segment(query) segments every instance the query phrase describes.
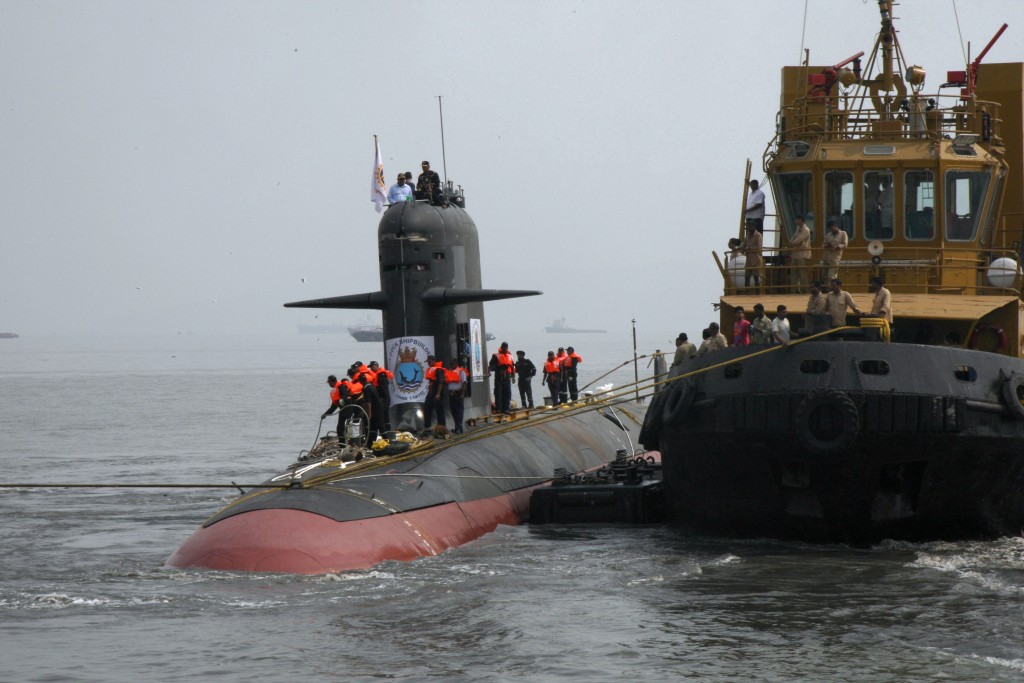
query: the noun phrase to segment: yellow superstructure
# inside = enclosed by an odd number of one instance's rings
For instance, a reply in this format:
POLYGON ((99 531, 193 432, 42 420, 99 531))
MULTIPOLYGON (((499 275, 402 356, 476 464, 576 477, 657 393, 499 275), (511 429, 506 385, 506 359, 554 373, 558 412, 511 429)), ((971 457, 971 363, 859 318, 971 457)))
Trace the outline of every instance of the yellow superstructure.
POLYGON ((761 286, 746 288, 736 258, 716 258, 726 283, 721 304, 723 325, 731 325, 734 307, 761 302, 771 314, 778 303, 785 303, 798 324, 808 295, 795 285, 798 274, 791 258, 796 217, 802 217, 811 230, 812 254, 803 274, 808 281, 825 281, 821 265, 826 224, 834 220, 849 238, 837 275, 865 311, 871 304, 866 284, 871 276, 881 276, 891 292, 898 342, 971 347, 1021 357, 1024 327, 1020 265, 1024 234, 1024 63, 984 64, 980 62, 996 39, 963 71, 947 72, 939 89, 926 93, 926 70, 904 60, 891 19, 891 2, 881 1, 882 29, 862 71, 863 52, 833 66, 784 66, 776 135, 763 158, 777 210, 775 233, 766 228, 761 286))

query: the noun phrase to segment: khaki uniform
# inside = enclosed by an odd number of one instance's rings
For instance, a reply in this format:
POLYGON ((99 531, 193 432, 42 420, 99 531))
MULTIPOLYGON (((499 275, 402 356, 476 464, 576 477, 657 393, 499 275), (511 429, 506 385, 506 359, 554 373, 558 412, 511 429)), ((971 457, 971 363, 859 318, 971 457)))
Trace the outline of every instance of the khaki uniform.
POLYGON ((728 344, 726 337, 723 334, 719 333, 703 341, 696 354, 697 356, 701 356, 707 353, 727 348, 728 344))
POLYGON ((678 346, 677 347, 673 360, 670 367, 674 367, 679 365, 685 360, 694 356, 697 351, 695 345, 687 341, 678 346))
POLYGON ((831 324, 832 328, 846 326, 846 320, 847 308, 851 308, 856 312, 860 312, 851 295, 845 291, 841 290, 837 293, 831 291, 826 295, 827 307, 827 311, 832 320, 831 324))
POLYGON ((758 278, 761 276, 761 269, 763 264, 762 253, 762 234, 755 229, 752 234, 748 235, 741 244, 741 250, 745 255, 746 259, 744 273, 745 286, 747 286, 751 278, 755 278, 755 285, 759 284, 758 278))
POLYGON ((806 315, 823 314, 827 313, 827 300, 825 295, 821 293, 816 295, 812 294, 809 297, 806 311, 806 315))
POLYGON ((823 256, 822 263, 827 266, 827 280, 830 281, 838 276, 838 266, 841 261, 843 251, 848 245, 848 237, 845 231, 839 230, 835 235, 831 231, 827 232, 824 241, 825 252, 823 256))
POLYGON ((807 285, 807 268, 811 257, 810 242, 811 235, 809 227, 805 224, 799 228, 794 236, 790 241, 792 266, 791 281, 801 292, 807 285))
POLYGON ((891 308, 891 292, 882 286, 875 295, 872 304, 870 316, 875 317, 884 317, 891 326, 893 323, 891 308))
POLYGON ((756 314, 751 323, 751 327, 750 331, 752 344, 769 344, 773 342, 773 337, 771 327, 771 320, 765 316, 757 317, 756 314))

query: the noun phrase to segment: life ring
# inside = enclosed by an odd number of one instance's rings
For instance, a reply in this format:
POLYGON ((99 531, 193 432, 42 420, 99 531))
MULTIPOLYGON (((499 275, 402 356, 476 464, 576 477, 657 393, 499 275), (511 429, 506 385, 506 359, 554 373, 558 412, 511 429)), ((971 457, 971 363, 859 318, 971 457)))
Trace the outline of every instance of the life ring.
POLYGON ((674 425, 683 421, 692 405, 696 392, 696 385, 688 378, 673 383, 672 389, 668 393, 662 413, 663 424, 674 425))
POLYGON ((967 346, 973 350, 977 350, 979 346, 979 337, 981 332, 994 332, 999 340, 995 351, 1000 352, 1006 348, 1007 338, 1005 332, 1000 326, 993 324, 979 324, 973 330, 967 346))
POLYGON ((1024 420, 1024 404, 1021 403, 1024 398, 1024 376, 1016 374, 1012 374, 1008 377, 1006 377, 1002 384, 1001 389, 1002 396, 1011 415, 1021 420, 1024 420))
POLYGON ((659 442, 662 424, 662 412, 670 390, 666 389, 657 393, 649 406, 639 433, 638 439, 639 443, 643 444, 646 448, 655 450, 660 447, 659 442))
POLYGON ((852 445, 860 430, 860 415, 856 404, 846 393, 835 390, 820 390, 809 393, 801 402, 795 411, 794 420, 799 442, 809 451, 816 453, 830 453, 842 451, 852 445), (829 414, 823 415, 824 410, 829 414))

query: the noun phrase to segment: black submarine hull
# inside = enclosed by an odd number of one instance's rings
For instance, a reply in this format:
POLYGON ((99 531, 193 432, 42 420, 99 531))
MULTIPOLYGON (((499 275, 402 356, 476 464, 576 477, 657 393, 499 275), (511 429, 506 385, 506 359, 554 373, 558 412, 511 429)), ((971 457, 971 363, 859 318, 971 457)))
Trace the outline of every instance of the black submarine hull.
POLYGON ((528 520, 531 490, 549 484, 556 468, 577 472, 595 469, 615 458, 618 451, 633 452, 645 407, 638 404, 582 403, 573 407, 524 413, 512 419, 480 426, 462 437, 449 441, 429 443, 402 456, 382 457, 340 469, 337 462, 312 463, 274 477, 265 483, 298 482, 295 488, 255 491, 240 497, 205 522, 166 562, 171 567, 260 572, 317 574, 369 568, 386 560, 409 560, 437 554, 491 532, 500 524, 514 525, 528 520))
POLYGON ((954 348, 830 340, 782 347, 733 347, 692 360, 672 371, 677 378, 650 408, 641 440, 647 447, 661 449, 666 497, 674 522, 704 533, 752 537, 764 536, 807 540, 866 543, 888 538, 915 540, 996 536, 1020 533, 1024 520, 1024 361, 998 354, 954 348))

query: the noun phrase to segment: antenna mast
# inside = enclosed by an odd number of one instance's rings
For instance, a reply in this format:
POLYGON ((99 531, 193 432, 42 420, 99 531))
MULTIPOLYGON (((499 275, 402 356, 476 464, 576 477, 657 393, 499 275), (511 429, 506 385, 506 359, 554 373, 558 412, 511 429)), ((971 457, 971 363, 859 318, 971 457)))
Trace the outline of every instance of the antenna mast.
POLYGON ((448 179, 447 174, 445 150, 444 137, 443 117, 442 100, 442 96, 438 95, 437 97, 439 105, 440 129, 441 133, 442 155, 442 161, 445 185, 447 185, 448 179))

